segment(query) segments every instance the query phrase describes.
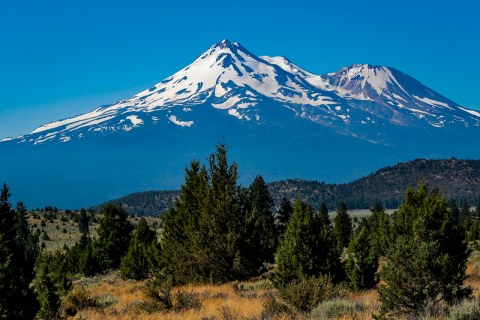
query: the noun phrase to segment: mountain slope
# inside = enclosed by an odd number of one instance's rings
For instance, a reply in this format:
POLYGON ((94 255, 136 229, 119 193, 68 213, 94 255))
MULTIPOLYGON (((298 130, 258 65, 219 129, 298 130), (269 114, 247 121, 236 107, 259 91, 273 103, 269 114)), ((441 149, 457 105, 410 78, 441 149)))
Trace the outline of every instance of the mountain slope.
POLYGON ((342 133, 376 142, 392 143, 384 138, 386 132, 396 127, 423 127, 428 130, 439 128, 459 130, 471 127, 480 128, 480 113, 462 107, 423 85, 411 77, 393 68, 365 65, 353 65, 325 75, 315 75, 299 67, 284 57, 257 57, 238 43, 224 40, 210 48, 190 65, 150 88, 115 104, 98 108, 89 113, 44 125, 34 130, 31 134, 14 139, 20 142, 39 144, 51 141, 67 142, 94 134, 102 134, 133 130, 142 126, 171 124, 184 127, 194 127, 201 120, 191 115, 192 109, 206 104, 240 120, 263 124, 262 114, 277 110, 267 110, 264 104, 277 103, 278 107, 291 110, 295 116, 304 118, 342 133))
POLYGON ((314 75, 282 57, 258 57, 236 42, 225 40, 212 46, 191 64, 157 84, 131 97, 78 116, 46 124, 21 137, 4 139, 0 144, 0 178, 8 182, 20 197, 33 207, 54 204, 64 207, 79 207, 136 191, 178 188, 182 180, 184 167, 193 159, 204 159, 220 140, 230 145, 232 159, 238 160, 242 182, 249 183, 257 173, 272 181, 289 178, 316 179, 337 183, 353 180, 383 166, 420 157, 433 158, 480 158, 480 113, 462 107, 401 72, 391 68, 366 65, 354 65, 326 75, 314 75))
MULTIPOLYGON (((284 196, 293 201, 297 196, 317 207, 321 202, 325 202, 331 210, 335 209, 339 201, 345 201, 349 209, 368 209, 377 201, 381 202, 386 208, 396 209, 402 200, 407 187, 415 187, 420 181, 424 181, 432 188, 439 188, 447 198, 459 201, 465 199, 475 206, 480 200, 480 160, 459 160, 455 159, 439 160, 416 159, 411 161, 383 168, 365 177, 346 184, 328 184, 316 181, 294 179, 272 182, 268 185, 277 206, 278 206, 284 196)), ((129 213, 139 215, 157 215, 163 213, 172 203, 174 198, 179 195, 179 191, 151 191, 132 194, 112 201, 122 205, 129 213)))

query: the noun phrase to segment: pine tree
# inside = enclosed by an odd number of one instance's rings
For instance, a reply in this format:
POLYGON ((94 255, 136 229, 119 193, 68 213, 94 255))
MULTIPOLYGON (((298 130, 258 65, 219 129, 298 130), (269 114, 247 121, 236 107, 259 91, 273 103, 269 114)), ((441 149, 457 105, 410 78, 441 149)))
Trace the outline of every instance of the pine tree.
POLYGON ((98 254, 100 267, 104 270, 111 268, 118 268, 122 257, 127 251, 133 227, 129 221, 126 212, 120 207, 111 203, 104 206, 101 212, 103 216, 98 229, 98 239, 95 244, 96 250, 98 254))
POLYGON ((371 244, 371 240, 369 236, 369 232, 367 228, 363 227, 355 236, 351 241, 349 245, 346 263, 346 270, 347 276, 352 287, 356 290, 370 289, 374 287, 377 283, 375 275, 378 267, 378 257, 371 244))
POLYGON ((125 278, 137 280, 142 280, 152 275, 154 266, 151 265, 151 261, 149 257, 154 252, 149 252, 156 246, 152 246, 156 240, 155 232, 149 228, 146 220, 142 218, 136 228, 130 243, 127 253, 122 259, 120 267, 120 273, 125 278))
POLYGON ((480 200, 477 204, 475 211, 475 214, 477 218, 480 218, 480 200))
POLYGON ((248 196, 249 207, 246 211, 245 218, 245 233, 244 237, 245 245, 245 250, 243 254, 248 263, 246 272, 252 274, 258 273, 261 266, 265 263, 273 262, 273 257, 276 246, 276 238, 274 218, 272 212, 272 208, 274 204, 273 200, 266 184, 262 177, 258 175, 250 186, 248 196))
POLYGON ((353 229, 351 217, 348 214, 346 206, 344 202, 340 202, 337 209, 337 213, 334 218, 334 233, 336 238, 337 244, 337 248, 338 252, 342 252, 344 248, 348 246, 351 238, 353 229))
POLYGON ((324 230, 321 220, 312 207, 297 199, 294 205, 293 214, 287 226, 284 237, 281 242, 277 250, 276 259, 277 266, 275 274, 275 282, 277 286, 282 287, 305 276, 317 276, 321 274, 334 274, 338 273, 339 264, 333 241, 333 237, 326 237, 324 233, 318 230, 324 230))
POLYGON ((284 233, 289 220, 293 213, 293 208, 290 201, 285 197, 283 197, 278 212, 277 210, 276 219, 277 232, 279 239, 284 233))
POLYGON ((440 192, 436 190, 430 193, 425 185, 421 185, 417 190, 408 189, 405 198, 394 219, 394 245, 387 251, 386 262, 380 274, 383 283, 379 288, 379 298, 382 304, 381 316, 395 318, 399 316, 420 317, 427 307, 433 307, 443 301, 450 304, 470 294, 469 290, 462 287, 465 279, 466 262, 470 252, 465 242, 462 228, 454 216, 440 192))
POLYGON ((37 238, 30 232, 26 218, 26 210, 22 203, 18 203, 16 211, 12 210, 11 205, 9 202, 10 192, 5 182, 0 192, 0 319, 32 319, 37 309, 36 301, 30 286, 30 284, 34 276, 33 267, 39 251, 37 238))

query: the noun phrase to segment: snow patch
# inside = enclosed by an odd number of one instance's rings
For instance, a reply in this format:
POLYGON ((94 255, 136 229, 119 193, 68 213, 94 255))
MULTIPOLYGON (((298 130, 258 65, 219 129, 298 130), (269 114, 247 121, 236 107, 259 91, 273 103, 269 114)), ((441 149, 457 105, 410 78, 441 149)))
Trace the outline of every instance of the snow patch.
POLYGON ((438 101, 428 98, 421 98, 417 96, 413 95, 414 98, 420 101, 430 105, 445 107, 450 109, 454 109, 451 107, 446 103, 438 101))
POLYGON ((173 123, 179 126, 185 127, 189 127, 193 125, 194 123, 194 121, 184 121, 178 120, 176 116, 174 115, 170 115, 168 119, 173 123))
POLYGON ((460 107, 458 108, 470 114, 480 118, 480 112, 469 109, 464 108, 460 107))
POLYGON ((134 127, 136 127, 143 124, 144 122, 144 121, 140 119, 135 115, 130 115, 132 116, 127 116, 126 119, 130 121, 134 127))

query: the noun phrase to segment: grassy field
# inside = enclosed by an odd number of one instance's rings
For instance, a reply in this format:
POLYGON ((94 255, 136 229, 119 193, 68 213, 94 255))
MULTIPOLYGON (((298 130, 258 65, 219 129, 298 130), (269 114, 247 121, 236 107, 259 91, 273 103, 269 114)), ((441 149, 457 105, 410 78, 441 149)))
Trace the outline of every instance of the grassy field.
MULTIPOLYGON (((265 317, 269 296, 277 296, 277 291, 268 280, 245 282, 238 285, 231 284, 186 286, 174 289, 196 293, 202 302, 199 309, 176 312, 172 311, 151 313, 142 312, 138 307, 145 298, 142 290, 143 282, 122 280, 115 272, 108 275, 94 278, 83 278, 76 281, 75 286, 84 286, 93 296, 99 298, 100 307, 82 310, 71 319, 90 319, 95 320, 118 319, 157 319, 184 320, 202 319, 206 320, 261 319, 324 319, 357 320, 372 319, 372 314, 378 312, 379 306, 377 290, 361 291, 345 291, 342 297, 338 300, 325 302, 308 314, 296 312, 294 314, 265 317)), ((474 291, 474 297, 480 298, 480 252, 475 250, 468 264, 466 284, 471 286, 474 291)), ((429 319, 448 319, 443 317, 429 319)))

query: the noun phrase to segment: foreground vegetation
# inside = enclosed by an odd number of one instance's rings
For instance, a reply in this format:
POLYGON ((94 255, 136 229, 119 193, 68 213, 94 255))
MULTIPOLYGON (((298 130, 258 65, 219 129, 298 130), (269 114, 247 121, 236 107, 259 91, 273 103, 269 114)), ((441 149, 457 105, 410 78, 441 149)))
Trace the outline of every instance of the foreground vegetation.
POLYGON ((325 202, 318 205, 319 210, 299 199, 292 204, 286 197, 275 212, 274 202, 266 184, 259 175, 248 188, 238 186, 237 164, 228 162, 226 146, 220 145, 208 159, 208 168, 195 160, 186 170, 185 181, 179 197, 160 222, 129 217, 121 207, 111 204, 104 205, 99 218, 86 211, 58 213, 54 208, 41 215, 37 212, 28 214, 21 202, 12 210, 8 187, 4 184, 0 199, 0 318, 28 319, 32 318, 47 319, 74 317, 81 319, 113 317, 136 318, 142 317, 224 319, 248 318, 255 319, 299 318, 372 317, 379 319, 410 319, 431 318, 478 319, 478 308, 475 299, 477 259, 468 243, 474 244, 480 237, 480 224, 467 202, 459 209, 454 201, 447 202, 438 190, 430 191, 424 183, 416 189, 409 188, 399 209, 392 215, 388 215, 380 204, 373 204, 370 216, 354 220, 348 213, 346 203, 340 202, 335 216, 331 220, 325 202), (55 219, 64 222, 61 234, 68 234, 76 221, 80 238, 59 248, 46 248, 50 237, 45 227, 55 219), (466 271, 469 256, 470 260, 468 279, 466 271))

